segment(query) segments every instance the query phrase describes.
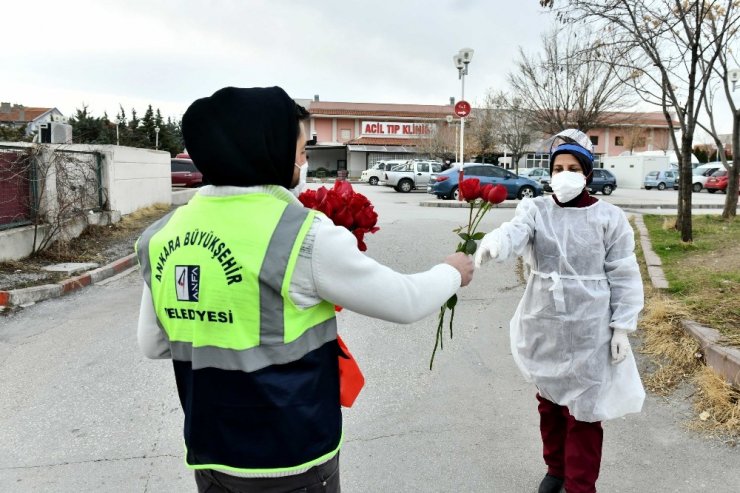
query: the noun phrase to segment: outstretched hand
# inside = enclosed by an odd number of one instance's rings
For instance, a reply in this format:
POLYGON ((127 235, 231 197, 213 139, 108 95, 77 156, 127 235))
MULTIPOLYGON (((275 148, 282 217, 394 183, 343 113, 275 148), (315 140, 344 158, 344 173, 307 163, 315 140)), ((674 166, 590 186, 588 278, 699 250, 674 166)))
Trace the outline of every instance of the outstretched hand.
POLYGON ((467 286, 472 280, 474 268, 472 257, 461 252, 458 252, 448 256, 445 260, 445 262, 458 270, 461 276, 461 287, 467 286))
POLYGON ((475 264, 475 268, 479 268, 484 263, 493 258, 497 257, 499 253, 499 239, 492 233, 485 235, 482 240, 476 251, 474 260, 475 264))

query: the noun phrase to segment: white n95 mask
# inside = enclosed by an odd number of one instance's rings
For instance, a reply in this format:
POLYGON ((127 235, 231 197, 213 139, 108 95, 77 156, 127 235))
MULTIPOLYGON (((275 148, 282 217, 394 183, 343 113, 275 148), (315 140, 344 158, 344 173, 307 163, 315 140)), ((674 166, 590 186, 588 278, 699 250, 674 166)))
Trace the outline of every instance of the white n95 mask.
POLYGON ((578 196, 586 186, 586 177, 580 173, 568 171, 562 171, 552 176, 550 185, 557 199, 562 203, 568 202, 578 196))
POLYGON ((308 162, 306 162, 302 165, 295 163, 293 165, 299 168, 299 180, 297 185, 291 190, 296 197, 298 197, 305 187, 307 183, 308 162))

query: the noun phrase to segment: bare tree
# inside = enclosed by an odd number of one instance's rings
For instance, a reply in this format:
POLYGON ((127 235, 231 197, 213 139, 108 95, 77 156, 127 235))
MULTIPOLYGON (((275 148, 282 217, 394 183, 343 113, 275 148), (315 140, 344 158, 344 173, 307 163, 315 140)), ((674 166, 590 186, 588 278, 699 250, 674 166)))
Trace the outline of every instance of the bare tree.
POLYGON ((33 191, 27 196, 15 196, 10 199, 29 201, 25 206, 30 212, 29 219, 34 229, 32 255, 35 255, 54 244, 58 254, 62 253, 71 238, 68 234, 68 228, 76 226, 74 222, 79 222, 83 228, 87 225, 87 216, 89 212, 100 208, 104 201, 104 192, 101 188, 98 157, 95 153, 69 152, 62 148, 43 144, 33 146, 16 153, 12 166, 7 167, 4 179, 18 183, 33 191))
POLYGON ((576 127, 584 132, 601 125, 603 112, 627 107, 630 102, 629 94, 619 80, 629 77, 629 71, 610 62, 612 57, 608 47, 586 29, 578 30, 567 26, 560 30, 556 29, 542 36, 542 53, 529 57, 521 48, 514 72, 510 73, 508 78, 514 97, 520 100, 523 107, 529 109, 532 126, 552 135, 566 128, 576 127))
POLYGON ((677 227, 684 242, 693 241, 691 210, 692 195, 691 182, 691 156, 695 131, 716 61, 730 34, 734 32, 738 21, 735 13, 737 9, 734 0, 613 0, 606 2, 595 0, 540 0, 541 5, 553 7, 558 19, 568 24, 583 21, 605 33, 605 46, 615 47, 613 63, 631 71, 635 75, 621 79, 645 101, 661 107, 667 122, 679 162, 680 176, 677 227), (717 23, 712 42, 707 41, 712 21, 717 23), (674 124, 674 113, 679 124, 674 124), (680 132, 680 145, 676 136, 680 132))
POLYGON ((521 99, 517 98, 506 92, 500 92, 496 94, 489 93, 487 97, 492 107, 496 108, 496 123, 494 131, 501 146, 505 148, 507 152, 511 153, 512 162, 515 167, 515 174, 519 173, 518 161, 528 146, 540 132, 536 132, 532 127, 530 112, 523 107, 521 99))
POLYGON ((494 152, 497 146, 497 142, 495 128, 494 107, 487 97, 483 107, 475 109, 470 120, 470 131, 466 131, 465 136, 466 140, 465 145, 465 149, 470 149, 467 155, 475 155, 481 157, 483 161, 494 152))
MULTIPOLYGON (((718 85, 724 93, 733 117, 732 140, 732 162, 728 162, 723 143, 716 128, 714 115, 714 87, 710 88, 710 93, 705 100, 705 108, 709 122, 709 126, 700 125, 711 136, 718 151, 719 157, 728 172, 728 185, 726 191, 726 197, 722 217, 728 219, 736 217, 736 211, 738 203, 738 182, 740 178, 740 169, 737 164, 740 157, 740 110, 732 98, 732 93, 735 88, 735 82, 730 90, 730 74, 732 67, 736 68, 740 66, 737 57, 729 48, 730 40, 737 40, 738 27, 736 22, 731 22, 726 37, 727 41, 722 45, 716 45, 718 56, 717 63, 712 67, 719 80, 718 85)), ((709 20, 709 26, 708 41, 717 44, 722 39, 718 34, 723 25, 721 16, 712 16, 709 20)), ((704 70, 706 71, 708 62, 703 59, 704 70)), ((733 15, 738 16, 740 11, 736 8, 733 15)))
POLYGON ((627 127, 624 131, 624 143, 625 147, 629 149, 631 153, 635 151, 636 148, 640 148, 645 146, 647 137, 647 133, 644 127, 642 127, 635 125, 627 127))
POLYGON ((425 155, 434 158, 448 159, 452 160, 455 156, 456 132, 456 128, 448 122, 437 123, 434 132, 428 137, 419 138, 416 142, 416 150, 418 154, 425 155))

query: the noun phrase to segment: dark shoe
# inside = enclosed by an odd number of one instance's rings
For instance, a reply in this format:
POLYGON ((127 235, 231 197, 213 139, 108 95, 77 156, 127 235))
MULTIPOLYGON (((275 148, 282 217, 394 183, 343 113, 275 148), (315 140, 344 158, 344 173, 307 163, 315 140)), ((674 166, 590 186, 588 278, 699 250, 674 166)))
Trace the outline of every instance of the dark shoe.
POLYGON ((554 476, 547 474, 543 479, 539 486, 538 493, 560 493, 563 487, 564 479, 558 478, 554 476))

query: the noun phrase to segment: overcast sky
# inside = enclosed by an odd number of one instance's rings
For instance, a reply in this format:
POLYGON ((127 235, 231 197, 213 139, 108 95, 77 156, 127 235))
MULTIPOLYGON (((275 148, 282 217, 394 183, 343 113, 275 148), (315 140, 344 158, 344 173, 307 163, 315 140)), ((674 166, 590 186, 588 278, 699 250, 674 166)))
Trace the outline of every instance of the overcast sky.
POLYGON ((536 0, 415 0, 411 1, 283 0, 52 0, 4 1, 2 6, 3 47, 0 51, 0 100, 24 105, 56 107, 69 116, 85 102, 96 116, 107 110, 111 117, 117 112, 119 101, 127 111, 133 106, 142 111, 150 103, 167 115, 180 116, 192 101, 227 85, 244 87, 281 85, 293 98, 311 98, 317 93, 323 101, 434 104, 446 104, 451 96, 460 97, 461 86, 452 58, 463 46, 476 50, 466 78, 466 100, 481 100, 489 88, 502 89, 519 45, 532 50, 538 49, 540 32, 551 22, 536 0))
POLYGON ((244 87, 280 85, 296 100, 319 94, 322 101, 428 104, 446 104, 451 96, 460 99, 461 86, 452 58, 463 46, 476 50, 466 78, 466 99, 475 105, 490 90, 506 90, 506 74, 511 71, 520 46, 530 53, 540 50, 540 34, 552 25, 552 16, 534 0, 317 0, 309 1, 287 0, 3 0, 2 11, 3 46, 0 50, 0 100, 30 106, 56 107, 69 117, 84 103, 94 115, 114 117, 121 103, 129 116, 133 106, 142 114, 148 104, 161 108, 163 115, 179 118, 192 101, 229 85, 244 87))

